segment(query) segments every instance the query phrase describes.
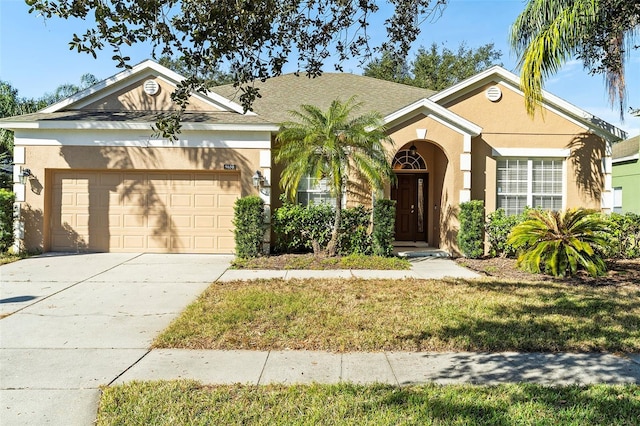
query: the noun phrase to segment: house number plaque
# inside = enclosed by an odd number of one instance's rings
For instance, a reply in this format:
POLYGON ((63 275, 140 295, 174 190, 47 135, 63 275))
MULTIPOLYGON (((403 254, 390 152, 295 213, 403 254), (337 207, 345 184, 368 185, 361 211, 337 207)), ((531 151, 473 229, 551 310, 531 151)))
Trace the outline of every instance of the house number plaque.
POLYGON ((224 170, 236 170, 237 168, 235 164, 224 164, 224 170))

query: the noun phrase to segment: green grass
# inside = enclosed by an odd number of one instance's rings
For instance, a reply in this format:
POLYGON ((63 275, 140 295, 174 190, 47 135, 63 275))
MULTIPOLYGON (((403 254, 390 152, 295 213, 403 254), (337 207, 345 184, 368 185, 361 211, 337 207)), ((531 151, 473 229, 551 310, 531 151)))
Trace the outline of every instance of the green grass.
POLYGON ((248 349, 263 350, 298 349, 339 351, 519 351, 523 352, 588 351, 640 352, 640 286, 612 286, 594 287, 545 282, 526 283, 495 280, 362 280, 311 280, 267 280, 247 282, 214 283, 155 340, 153 347, 208 349, 248 349))
POLYGON ((345 269, 393 270, 406 270, 410 269, 411 265, 405 258, 358 255, 341 256, 331 257, 321 257, 310 254, 304 255, 289 255, 267 256, 262 257, 245 259, 237 258, 232 262, 232 269, 266 269, 289 270, 301 269, 306 270, 345 269))
POLYGON ((0 254, 0 265, 2 265, 15 262, 24 258, 28 256, 24 255, 4 254, 0 254))
POLYGON ((203 386, 191 381, 170 381, 166 382, 137 382, 105 388, 97 416, 97 425, 306 425, 310 424, 331 425, 539 425, 636 425, 640 416, 640 387, 636 385, 616 386, 596 385, 588 386, 550 387, 528 384, 489 386, 458 385, 452 386, 426 385, 400 388, 388 385, 354 385, 350 384, 328 385, 266 386, 203 386))

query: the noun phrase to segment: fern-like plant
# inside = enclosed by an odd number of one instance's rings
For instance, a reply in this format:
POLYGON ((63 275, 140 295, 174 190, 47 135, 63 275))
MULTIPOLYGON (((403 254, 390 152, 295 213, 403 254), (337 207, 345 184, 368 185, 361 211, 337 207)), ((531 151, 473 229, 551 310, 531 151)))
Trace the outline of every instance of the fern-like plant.
POLYGON ((569 209, 564 212, 532 210, 529 212, 528 219, 513 228, 507 242, 519 251, 518 265, 529 272, 538 273, 543 272, 562 277, 575 275, 579 266, 583 268, 592 276, 598 276, 606 273, 606 264, 596 248, 607 243, 603 235, 607 228, 606 223, 595 211, 580 208, 569 209))

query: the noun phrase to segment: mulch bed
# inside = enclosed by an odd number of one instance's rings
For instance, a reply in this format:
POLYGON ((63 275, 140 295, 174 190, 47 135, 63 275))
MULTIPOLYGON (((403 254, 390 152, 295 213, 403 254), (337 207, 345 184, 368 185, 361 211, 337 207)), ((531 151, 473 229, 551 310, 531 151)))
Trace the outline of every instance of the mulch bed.
POLYGON ((611 261, 607 263, 608 271, 606 275, 599 277, 591 277, 584 271, 579 271, 576 277, 558 278, 541 274, 532 274, 517 268, 515 259, 503 258, 487 258, 477 259, 457 258, 456 262, 485 276, 503 279, 526 281, 544 281, 561 282, 576 285, 605 286, 620 286, 629 285, 640 286, 640 259, 611 261))

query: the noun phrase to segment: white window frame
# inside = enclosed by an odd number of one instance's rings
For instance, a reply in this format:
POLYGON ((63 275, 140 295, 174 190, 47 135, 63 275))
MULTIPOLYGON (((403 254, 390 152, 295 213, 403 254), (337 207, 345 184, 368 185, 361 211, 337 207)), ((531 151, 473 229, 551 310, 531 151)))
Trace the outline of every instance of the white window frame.
POLYGON ((623 211, 623 187, 614 187, 612 188, 613 196, 613 207, 612 211, 615 213, 622 213, 623 211))
POLYGON ((498 192, 498 187, 500 183, 498 180, 498 165, 500 161, 511 160, 515 160, 526 161, 527 166, 527 182, 526 201, 525 206, 534 207, 533 202, 534 196, 561 196, 561 209, 566 209, 566 158, 560 157, 533 157, 529 158, 521 157, 498 157, 496 160, 496 205, 498 209, 501 194, 502 195, 506 195, 521 196, 525 194, 512 193, 498 192), (561 193, 533 193, 533 161, 561 161, 561 193))
MULTIPOLYGON (((329 191, 326 178, 322 179, 316 179, 306 174, 301 180, 296 192, 296 196, 297 202, 306 206, 310 203, 302 203, 300 195, 301 193, 310 194, 319 194, 324 195, 322 203, 325 203, 334 206, 334 197, 330 195, 330 191, 329 191), (306 189, 301 189, 304 179, 307 183, 306 189), (312 184, 315 180, 316 184, 312 184)), ((344 208, 346 204, 346 193, 343 192, 341 203, 341 206, 344 208)))

